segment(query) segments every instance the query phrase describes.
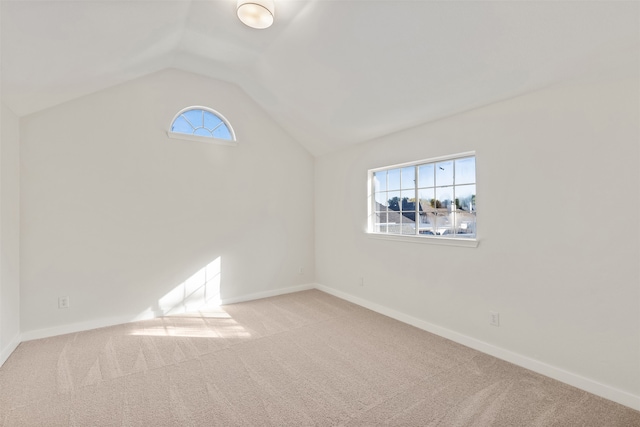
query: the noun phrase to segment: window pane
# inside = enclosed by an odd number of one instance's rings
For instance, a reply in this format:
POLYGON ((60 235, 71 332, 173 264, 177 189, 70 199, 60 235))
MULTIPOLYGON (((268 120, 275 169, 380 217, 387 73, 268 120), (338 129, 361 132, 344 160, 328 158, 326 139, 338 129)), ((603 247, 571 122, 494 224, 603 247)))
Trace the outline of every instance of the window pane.
POLYGON ((475 211, 475 201, 476 185, 463 185, 461 186, 455 186, 456 208, 460 210, 468 212, 475 211))
POLYGON ((462 211, 456 211, 455 215, 456 227, 456 235, 460 237, 468 237, 473 238, 476 234, 476 216, 475 212, 471 213, 462 211))
POLYGON ((436 186, 444 186, 453 184, 453 161, 453 160, 436 163, 436 183, 435 181, 436 186))
POLYGON ((388 190, 399 190, 400 188, 400 177, 401 173, 400 169, 393 169, 388 171, 388 190))
POLYGON ((455 162, 455 184, 471 184, 475 183, 475 157, 468 157, 470 158, 457 159, 455 162))
MULTIPOLYGON (((449 208, 451 207, 453 192, 453 187, 437 187, 436 190, 436 196, 435 207, 438 209, 445 209, 448 213, 451 209, 449 208)), ((440 212, 440 210, 437 211, 440 212)))
POLYGON ((184 133, 188 134, 192 134, 194 129, 188 123, 181 114, 174 122, 171 130, 174 132, 184 133))
POLYGON ((204 127, 210 130, 211 130, 217 126, 218 124, 222 123, 222 120, 212 113, 208 111, 204 111, 204 127))
POLYGON ((230 132, 226 125, 223 124, 217 128, 213 131, 213 137, 221 139, 229 140, 233 139, 230 132))
POLYGON ((416 210, 415 201, 415 190, 403 190, 401 193, 401 207, 402 215, 401 219, 403 224, 402 230, 402 234, 415 234, 415 208, 416 210), (409 230, 414 230, 410 232, 409 230))
POLYGON ((436 210, 436 234, 442 235, 453 234, 451 213, 452 195, 453 187, 442 187, 436 189, 435 212, 436 210))
POLYGON ((419 210, 420 214, 419 219, 419 234, 431 235, 435 234, 434 228, 436 215, 435 200, 435 189, 431 188, 429 189, 421 189, 418 191, 419 199, 419 210))
POLYGON ((401 234, 401 214, 398 212, 389 211, 388 214, 388 225, 387 229, 389 234, 401 234))
POLYGON ((415 188, 415 166, 407 167, 401 169, 401 189, 408 189, 415 188))
POLYGON ((456 211, 455 215, 456 233, 459 237, 475 237, 476 231, 476 185, 463 185, 455 187, 456 203, 456 211))
POLYGON ((432 188, 428 189, 422 189, 418 190, 419 204, 419 210, 423 212, 431 212, 431 213, 435 212, 435 189, 432 188))
POLYGON ((387 178, 387 171, 378 171, 373 174, 374 192, 378 192, 387 190, 386 180, 387 178))
POLYGON ((415 209, 415 190, 404 190, 402 191, 401 192, 401 210, 406 211, 414 211, 415 209))
POLYGON ((203 118, 203 110, 190 110, 185 112, 181 115, 185 116, 188 121, 196 128, 198 127, 202 127, 204 123, 203 118))
POLYGON ((419 187, 434 187, 434 164, 427 164, 419 166, 418 171, 418 177, 419 187))
POLYGON ((374 214, 374 232, 378 232, 385 233, 387 232, 387 213, 383 212, 379 212, 374 214))
POLYGON ((416 235, 415 226, 415 212, 413 213, 406 213, 401 216, 401 222, 402 220, 401 229, 401 234, 416 235))
POLYGON ((201 128, 197 128, 193 133, 194 135, 201 136, 210 137, 212 136, 210 131, 207 129, 200 127, 201 128))
POLYGON ((434 226, 436 217, 433 212, 421 212, 419 216, 419 234, 428 235, 434 235, 434 226))
POLYGON ((452 235, 453 233, 451 217, 452 214, 448 213, 445 208, 444 212, 438 212, 436 218, 436 222, 435 226, 437 235, 452 235))
POLYGON ((395 211, 399 211, 400 209, 400 192, 398 191, 387 192, 388 201, 387 201, 389 209, 395 211))
POLYGON ((375 201, 374 210, 377 211, 385 211, 387 210, 388 202, 387 194, 386 192, 383 192, 379 193, 375 193, 375 201))

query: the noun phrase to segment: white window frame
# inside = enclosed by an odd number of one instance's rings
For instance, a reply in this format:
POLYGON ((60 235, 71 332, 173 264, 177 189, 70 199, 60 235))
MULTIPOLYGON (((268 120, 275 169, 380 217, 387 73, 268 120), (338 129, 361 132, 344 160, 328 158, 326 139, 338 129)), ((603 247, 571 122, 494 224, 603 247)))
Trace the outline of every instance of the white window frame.
MULTIPOLYGON (((376 202, 373 185, 373 178, 375 172, 432 163, 469 157, 477 158, 475 151, 469 151, 450 155, 386 166, 368 170, 367 189, 368 220, 367 235, 372 238, 377 239, 415 243, 423 243, 449 246, 472 247, 477 247, 479 243, 477 231, 477 221, 476 224, 476 233, 474 238, 424 235, 417 234, 413 235, 390 234, 377 232, 374 231, 375 219, 375 206, 376 202)), ((477 160, 476 163, 476 177, 475 184, 477 193, 477 160)))
POLYGON ((202 106, 189 106, 179 111, 171 120, 168 128, 167 135, 170 138, 186 141, 205 142, 203 143, 231 146, 237 146, 238 144, 236 138, 235 132, 227 119, 220 113, 208 107, 202 106), (184 113, 191 110, 202 110, 207 111, 213 114, 221 120, 227 128, 233 140, 228 140, 219 138, 189 134, 171 131, 174 122, 184 113))

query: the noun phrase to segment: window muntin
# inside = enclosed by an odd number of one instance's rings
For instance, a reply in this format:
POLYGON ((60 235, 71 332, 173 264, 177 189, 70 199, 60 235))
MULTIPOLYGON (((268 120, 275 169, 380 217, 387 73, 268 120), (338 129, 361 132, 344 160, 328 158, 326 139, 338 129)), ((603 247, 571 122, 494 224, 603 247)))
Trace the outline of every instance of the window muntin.
POLYGON ((437 237, 441 236, 472 239, 476 238, 476 188, 475 155, 467 154, 434 161, 425 161, 399 166, 370 171, 372 194, 370 210, 370 232, 377 234, 424 236, 437 237))
POLYGON ((180 135, 188 136, 188 139, 201 137, 233 142, 236 140, 234 132, 227 120, 221 115, 212 109, 205 107, 189 107, 180 111, 173 119, 170 127, 169 136, 180 138, 180 135))

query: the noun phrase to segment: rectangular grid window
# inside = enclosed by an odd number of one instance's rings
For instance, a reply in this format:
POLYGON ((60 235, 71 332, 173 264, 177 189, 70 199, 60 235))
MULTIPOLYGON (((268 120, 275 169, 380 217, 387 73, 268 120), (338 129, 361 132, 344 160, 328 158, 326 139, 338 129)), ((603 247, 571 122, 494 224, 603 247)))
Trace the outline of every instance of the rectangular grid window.
POLYGON ((476 238, 476 172, 474 155, 463 155, 440 160, 418 162, 412 164, 370 171, 372 197, 370 232, 381 234, 427 236, 444 236, 462 238, 476 238))

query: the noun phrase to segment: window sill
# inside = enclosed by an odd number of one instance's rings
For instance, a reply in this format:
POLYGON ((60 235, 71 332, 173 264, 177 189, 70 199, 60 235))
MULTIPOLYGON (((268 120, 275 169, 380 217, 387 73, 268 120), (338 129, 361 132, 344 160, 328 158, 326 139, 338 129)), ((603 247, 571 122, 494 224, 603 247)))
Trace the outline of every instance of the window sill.
POLYGON ((477 239, 464 238, 442 237, 417 236, 407 235, 399 235, 375 233, 367 232, 367 236, 371 238, 390 241, 399 241, 423 244, 430 244, 447 246, 470 247, 474 248, 478 246, 479 242, 477 239))
POLYGON ((221 139, 217 138, 186 134, 168 131, 167 135, 169 138, 187 141, 203 142, 203 143, 220 145, 231 146, 236 146, 238 145, 237 141, 233 141, 221 139))

